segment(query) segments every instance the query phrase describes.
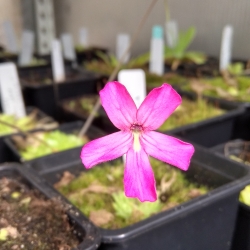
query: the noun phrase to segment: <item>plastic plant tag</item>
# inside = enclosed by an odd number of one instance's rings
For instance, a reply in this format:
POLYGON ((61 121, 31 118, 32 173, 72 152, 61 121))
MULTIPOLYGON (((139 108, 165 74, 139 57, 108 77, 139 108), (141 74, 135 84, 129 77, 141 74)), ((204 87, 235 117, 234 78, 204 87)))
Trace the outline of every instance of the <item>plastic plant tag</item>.
MULTIPOLYGON (((116 54, 117 60, 121 60, 124 55, 124 54, 128 48, 130 44, 130 35, 124 33, 122 34, 118 34, 117 37, 116 50, 116 54)), ((123 61, 123 63, 127 63, 129 60, 130 56, 130 52, 128 52, 123 61)))
POLYGON ((152 30, 152 37, 150 47, 150 52, 149 71, 152 73, 159 75, 163 75, 164 71, 164 47, 163 34, 163 30, 161 26, 154 26, 152 30))
POLYGON ((19 55, 18 62, 19 66, 29 65, 31 62, 34 50, 34 34, 33 32, 28 30, 24 30, 22 34, 21 51, 19 55))
POLYGON ((118 74, 118 81, 124 85, 128 91, 135 103, 138 109, 146 96, 146 83, 145 72, 141 69, 124 69, 126 70, 121 70, 118 74))
POLYGON ((0 64, 0 85, 1 101, 3 112, 7 114, 11 114, 16 116, 17 118, 21 118, 25 116, 26 116, 26 114, 25 107, 23 99, 19 80, 17 72, 16 65, 11 62, 7 62, 9 63, 4 63, 0 64))
MULTIPOLYGON (((118 74, 118 81, 124 85, 128 91, 135 103, 137 108, 139 108, 139 107, 145 98, 146 96, 146 81, 145 72, 141 69, 124 69, 126 70, 121 70, 118 74)), ((124 164, 126 160, 126 155, 122 156, 124 164)))
POLYGON ((59 40, 55 39, 52 43, 52 51, 51 56, 52 66, 53 78, 55 82, 61 82, 65 80, 65 76, 64 61, 63 61, 61 45, 59 40))
POLYGON ((169 20, 171 21, 167 21, 165 25, 167 26, 165 26, 166 34, 166 38, 167 46, 171 48, 174 48, 176 45, 178 41, 179 34, 178 29, 178 25, 176 21, 174 20, 169 20))
POLYGON ((80 46, 81 44, 84 48, 89 47, 88 31, 88 29, 83 27, 79 30, 79 40, 80 46))
POLYGON ((232 51, 233 33, 233 27, 230 25, 228 25, 224 27, 222 34, 221 46, 220 55, 220 59, 219 68, 220 70, 224 70, 228 68, 228 67, 231 62, 232 51))
POLYGON ((12 23, 10 21, 6 21, 4 22, 3 23, 3 28, 5 36, 6 42, 6 47, 9 52, 16 54, 18 53, 18 46, 16 37, 12 23))
POLYGON ((76 61, 76 56, 74 48, 73 40, 72 35, 68 33, 65 33, 61 35, 61 40, 63 48, 64 58, 72 61, 76 61))

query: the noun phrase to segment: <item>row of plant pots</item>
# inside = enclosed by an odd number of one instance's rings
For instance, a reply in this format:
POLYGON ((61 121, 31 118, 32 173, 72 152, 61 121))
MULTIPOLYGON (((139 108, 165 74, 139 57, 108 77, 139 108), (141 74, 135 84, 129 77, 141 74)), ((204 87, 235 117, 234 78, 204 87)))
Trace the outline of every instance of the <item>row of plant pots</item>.
MULTIPOLYGON (((245 185, 249 183, 248 169, 245 167, 239 168, 236 163, 229 163, 220 156, 215 156, 212 152, 208 153, 203 149, 196 146, 196 155, 193 160, 191 170, 187 172, 187 176, 195 179, 199 186, 202 182, 204 177, 204 183, 211 188, 216 188, 205 195, 154 216, 146 220, 125 228, 117 230, 101 230, 102 238, 102 244, 100 249, 124 249, 131 246, 134 250, 142 246, 146 249, 151 249, 157 245, 157 249, 163 249, 166 244, 171 245, 171 249, 186 249, 187 244, 192 249, 229 249, 233 231, 235 218, 236 218, 238 193, 245 185), (221 215, 218 211, 222 211, 226 213, 225 221, 218 222, 218 218, 214 215, 206 215, 205 209, 213 193, 222 192, 230 192, 233 185, 225 183, 235 182, 239 185, 231 198, 227 201, 223 201, 226 203, 225 207, 221 204, 217 207, 213 204, 215 211, 221 215), (214 234, 208 242, 206 241, 208 232, 212 228, 216 228, 215 232, 217 239, 214 234), (188 233, 180 229, 189 231, 191 228, 199 230, 188 233), (206 222, 206 231, 201 229, 204 221, 206 222), (233 208, 228 208, 229 204, 234 201, 233 208), (192 237, 194 233, 200 240, 198 243, 196 238, 192 237), (218 172, 223 172, 222 176, 218 176, 218 172), (165 220, 170 222, 163 226, 165 220), (165 241, 167 233, 170 237, 165 241), (193 218, 199 216, 199 221, 193 218), (223 233, 220 233, 219 229, 223 229, 223 233), (180 242, 180 235, 184 235, 180 242), (218 223, 218 225, 210 224, 209 223, 218 223), (147 233, 154 236, 148 237, 147 233), (212 222, 211 218, 217 218, 212 222), (226 188, 220 188, 219 185, 226 188), (208 166, 203 169, 204 165, 208 166), (194 175, 193 171, 197 171, 194 175), (181 211, 185 211, 184 215, 181 211), (147 239, 151 240, 148 243, 147 239), (159 242, 162 238, 162 243, 159 242), (185 209, 187 205, 187 212, 185 209), (177 232, 183 232, 178 234, 177 232), (163 237, 159 236, 166 235, 163 237), (235 179, 240 178, 240 180, 235 179)), ((84 170, 79 160, 81 145, 78 148, 42 157, 32 161, 26 161, 26 165, 35 170, 52 184, 60 180, 60 177, 66 170, 72 174, 77 175, 84 170)), ((215 127, 217 123, 230 120, 237 121, 245 118, 248 113, 246 107, 236 106, 229 104, 223 107, 230 111, 229 112, 212 119, 198 123, 194 131, 198 132, 209 126, 213 126, 214 136, 217 137, 217 133, 215 127)), ((5 141, 12 151, 16 161, 23 161, 14 144, 9 136, 5 141)), ((59 128, 65 132, 77 130, 83 125, 78 123, 77 124, 64 126, 59 128)), ((184 130, 192 129, 193 125, 187 125, 184 130)), ((202 139, 202 142, 206 141, 211 138, 211 133, 209 138, 202 139)), ((232 130, 236 125, 232 123, 233 125, 229 126, 232 130)), ((185 137, 189 133, 185 133, 180 134, 185 137)), ((96 131, 95 136, 100 136, 96 131)), ((209 212, 212 208, 207 208, 209 212)), ((224 198, 220 197, 221 202, 224 198)), ((217 101, 216 105, 219 105, 217 101)))
MULTIPOLYGON (((249 169, 245 166, 237 164, 233 162, 229 162, 220 155, 216 155, 196 145, 196 152, 192 160, 190 170, 185 173, 180 179, 185 179, 184 187, 189 188, 187 181, 192 183, 188 195, 190 200, 178 205, 178 201, 172 202, 167 200, 170 204, 158 213, 124 228, 117 228, 116 224, 113 224, 113 229, 106 229, 99 226, 99 230, 102 238, 100 249, 165 249, 166 244, 172 249, 230 249, 238 205, 238 196, 241 189, 249 183, 249 169)), ((41 177, 56 187, 76 206, 78 205, 73 199, 80 200, 84 194, 84 189, 94 196, 99 192, 98 190, 108 188, 99 183, 97 178, 92 179, 88 186, 80 187, 80 194, 76 197, 72 197, 73 186, 77 186, 75 177, 86 174, 79 158, 80 146, 79 147, 52 154, 29 161, 22 165, 18 165, 18 169, 28 172, 30 171, 37 175, 32 177, 33 182, 37 181, 42 182, 41 177), (69 193, 62 192, 69 186, 69 193)), ((116 176, 122 177, 122 173, 119 169, 120 163, 115 162, 104 166, 100 166, 99 169, 106 167, 107 175, 107 186, 111 187, 116 180, 112 180, 112 167, 116 176)), ((13 153, 19 156, 18 160, 23 162, 22 158, 15 148, 13 153)), ((171 168, 166 168, 166 164, 163 164, 166 173, 171 172, 171 168)), ((162 167, 159 163, 156 163, 155 170, 162 167)), ((161 185, 162 178, 159 178, 157 187, 161 185)), ((64 126, 60 129, 64 131, 70 131, 64 126)), ((103 203, 105 209, 108 205, 107 200, 103 203)), ((81 125, 76 122, 74 130, 81 125)), ((82 211, 77 210, 80 215, 84 216, 82 211)), ((99 206, 96 212, 101 211, 99 206)), ((47 191, 54 188, 48 187, 47 191)), ((84 207, 89 206, 85 202, 84 207)), ((115 214, 119 221, 119 215, 115 214)), ((96 130, 94 135, 98 136, 96 130)), ((171 194, 162 193, 167 196, 171 194)), ((7 138, 7 143, 11 138, 7 138)), ((113 192, 111 189, 107 192, 113 192)), ((103 217, 107 216, 102 214, 103 217)))
MULTIPOLYGON (((77 46, 75 47, 76 59, 78 64, 81 64, 87 61, 98 60, 100 60, 100 57, 98 55, 100 52, 104 54, 108 53, 108 51, 106 48, 96 47, 83 48, 82 46, 77 46)), ((32 59, 30 65, 20 67, 23 68, 30 68, 42 66, 51 64, 51 55, 39 55, 35 54, 32 59)), ((18 55, 16 54, 11 53, 2 48, 0 51, 0 62, 6 62, 11 61, 17 63, 18 61, 18 55)), ((65 60, 65 62, 70 62, 66 60, 65 60)))
MULTIPOLYGON (((207 116, 195 118, 190 122, 184 120, 179 123, 180 128, 166 127, 161 130, 201 145, 207 149, 196 146, 196 153, 192 161, 190 169, 183 178, 190 179, 196 183, 194 195, 189 194, 192 200, 176 206, 151 217, 121 229, 103 229, 99 226, 102 239, 101 249, 165 249, 166 244, 171 249, 194 249, 230 249, 238 205, 238 195, 241 189, 249 183, 249 171, 247 167, 227 160, 221 155, 215 155, 211 148, 217 145, 236 138, 248 139, 248 107, 233 103, 229 103, 211 99, 205 101, 201 98, 195 103, 193 94, 180 93, 195 105, 197 111, 198 104, 202 107, 208 103, 214 108, 219 109, 218 113, 212 113, 217 117, 211 118, 211 108, 207 109, 207 116), (207 189, 205 195, 201 195, 204 190, 204 185, 207 189), (211 228, 215 230, 211 235, 211 228), (202 186, 201 190, 197 189, 202 186)), ((70 173, 69 177, 80 175, 84 170, 79 159, 81 146, 71 149, 41 157, 31 161, 23 159, 23 155, 17 152, 17 140, 12 137, 6 137, 4 143, 8 148, 13 161, 26 162, 20 167, 28 171, 33 169, 33 174, 42 176, 52 185, 64 179, 65 170, 70 173)), ((55 98, 57 91, 62 99, 96 93, 103 83, 102 78, 98 78, 99 83, 85 83, 89 90, 83 89, 83 85, 79 83, 79 89, 75 90, 76 83, 68 83, 68 88, 64 87, 64 83, 57 85, 57 90, 53 84, 48 84, 52 95, 42 94, 40 99, 36 97, 34 101, 40 100, 43 105, 53 100, 54 104, 41 109, 50 112, 53 107, 59 107, 62 115, 61 119, 70 121, 79 119, 86 120, 86 115, 90 108, 85 105, 82 114, 68 108, 75 106, 79 108, 79 104, 70 104, 70 102, 79 100, 66 100, 62 102, 60 98, 61 105, 56 105, 55 98), (71 89, 75 93, 70 93, 71 89)), ((93 123, 108 133, 116 130, 108 120, 105 112, 101 110, 93 123)), ((67 125, 61 126, 60 130, 66 132, 77 130, 83 125, 79 124, 73 129, 66 129, 67 125)), ((119 199, 128 206, 121 197, 113 196, 111 202, 115 200, 117 204, 113 204, 111 209, 119 205, 119 199)), ((141 213, 142 209, 141 206, 135 211, 137 215, 141 213)), ((190 110, 183 111, 190 116, 190 110)), ((102 133, 93 132, 97 137, 102 133)), ((56 118, 57 111, 51 114, 56 118)), ((26 100, 32 96, 30 91, 26 100)), ((24 93, 27 91, 27 86, 24 86, 24 93)), ((183 117, 183 112, 176 117, 183 117)), ((159 187, 162 180, 158 179, 159 187)), ((134 207, 139 204, 129 204, 134 207)), ((162 197, 169 196, 163 193, 162 197)), ((182 111, 181 107, 176 113, 182 111)), ((113 163, 115 170, 117 164, 113 163)), ((23 81, 23 87, 27 82, 23 81)), ((35 104, 38 108, 41 104, 35 104)), ((41 178, 37 176, 34 180, 41 178)), ((108 165, 108 169, 113 168, 108 165)), ((104 217, 102 213, 99 217, 104 217)), ((46 73, 37 73, 42 75, 46 73)), ((94 138, 89 135, 90 139, 94 138)), ((21 78, 25 79, 25 75, 21 78)))

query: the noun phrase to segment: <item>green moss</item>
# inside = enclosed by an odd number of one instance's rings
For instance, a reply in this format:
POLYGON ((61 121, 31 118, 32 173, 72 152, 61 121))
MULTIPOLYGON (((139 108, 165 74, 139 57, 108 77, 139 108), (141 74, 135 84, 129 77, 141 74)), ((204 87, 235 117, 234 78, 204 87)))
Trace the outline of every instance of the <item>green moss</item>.
MULTIPOLYGON (((14 115, 0 114, 0 121, 2 121, 15 126, 24 131, 30 130, 35 128, 36 122, 36 120, 33 115, 29 115, 25 117, 21 118, 16 118, 14 115)), ((10 134, 18 131, 15 129, 7 125, 0 123, 0 135, 3 135, 10 134)))
POLYGON ((24 160, 30 160, 36 158, 56 152, 58 152, 76 147, 81 146, 85 143, 86 143, 86 139, 80 138, 75 135, 71 134, 66 134, 58 130, 54 130, 56 131, 40 133, 39 137, 41 140, 46 142, 46 144, 43 143, 39 141, 32 141, 32 143, 25 144, 20 146, 20 143, 19 146, 19 152, 24 160))
POLYGON ((214 105, 208 103, 204 100, 203 99, 199 99, 195 101, 191 101, 187 99, 183 98, 182 99, 182 103, 175 111, 163 124, 159 129, 160 131, 164 131, 175 128, 185 125, 197 122, 213 117, 220 115, 224 113, 224 111, 218 108, 214 107, 214 105))
POLYGON ((172 85, 177 85, 182 84, 186 82, 186 79, 183 77, 176 74, 166 74, 162 76, 161 76, 147 72, 146 73, 146 79, 147 87, 150 89, 157 87, 159 87, 164 83, 168 83, 172 85))
MULTIPOLYGON (((203 94, 215 97, 223 98, 228 100, 241 101, 250 101, 250 77, 246 76, 236 76, 232 79, 234 79, 236 83, 236 86, 228 84, 222 77, 217 77, 209 79, 199 79, 200 84, 204 86, 203 94)), ((182 89, 190 91, 193 91, 190 82, 182 86, 182 89)))
POLYGON ((103 225, 101 227, 112 229, 121 228, 135 223, 154 214, 165 210, 170 207, 182 203, 191 199, 191 192, 195 190, 201 195, 208 192, 208 187, 198 185, 187 180, 184 173, 166 164, 155 159, 151 158, 151 164, 153 168, 155 176, 158 196, 166 195, 168 201, 164 202, 159 198, 155 203, 146 202, 142 203, 135 199, 125 197, 123 190, 123 177, 124 165, 119 161, 114 161, 112 167, 109 162, 82 173, 81 175, 66 185, 56 185, 59 191, 64 195, 85 214, 89 217, 93 211, 104 210, 114 215, 114 218, 103 225), (169 189, 165 190, 163 188, 163 184, 172 181, 172 184, 169 189))

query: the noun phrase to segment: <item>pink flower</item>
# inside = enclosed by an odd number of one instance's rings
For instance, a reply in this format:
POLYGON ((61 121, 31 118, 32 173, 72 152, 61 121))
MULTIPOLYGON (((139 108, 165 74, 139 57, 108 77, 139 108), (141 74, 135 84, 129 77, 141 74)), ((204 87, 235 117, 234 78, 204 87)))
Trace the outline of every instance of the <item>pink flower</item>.
POLYGON ((142 201, 149 201, 153 202, 157 199, 155 179, 149 160, 148 155, 175 166, 183 170, 187 170, 189 166, 191 158, 194 152, 194 147, 190 144, 177 139, 173 137, 152 131, 160 127, 163 123, 181 103, 181 98, 177 92, 168 84, 164 84, 160 87, 153 89, 148 95, 138 109, 125 87, 118 82, 109 82, 100 93, 101 102, 109 118, 115 126, 121 130, 121 131, 108 135, 85 144, 81 152, 81 158, 84 165, 88 169, 100 163, 112 160, 126 154, 126 161, 124 175, 124 183, 125 193, 127 197, 135 197, 142 201))

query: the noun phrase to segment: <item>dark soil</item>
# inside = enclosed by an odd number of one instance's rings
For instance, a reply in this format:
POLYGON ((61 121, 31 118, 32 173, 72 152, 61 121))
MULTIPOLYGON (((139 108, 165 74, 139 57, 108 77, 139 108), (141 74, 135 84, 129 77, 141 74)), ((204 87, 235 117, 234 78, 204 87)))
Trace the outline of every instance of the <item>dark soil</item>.
POLYGON ((69 250, 79 245, 79 241, 73 232, 62 204, 57 200, 48 200, 41 195, 38 191, 31 190, 25 185, 15 180, 6 178, 0 178, 0 185, 0 250, 7 250, 69 250))
POLYGON ((193 63, 182 63, 178 68, 176 71, 176 73, 186 77, 207 77, 218 76, 219 74, 219 62, 217 58, 209 57, 206 62, 206 63, 200 65, 193 63))
MULTIPOLYGON (((200 78, 205 77, 213 77, 220 76, 219 65, 219 59, 214 57, 208 57, 206 62, 203 64, 197 65, 199 64, 191 63, 182 63, 178 68, 176 72, 177 73, 185 77, 196 77, 200 78)), ((231 61, 234 63, 236 62, 240 62, 244 64, 244 68, 248 68, 249 67, 249 63, 246 61, 245 61, 237 59, 231 61)))
POLYGON ((242 141, 234 140, 236 141, 232 141, 225 144, 224 151, 225 155, 233 160, 244 163, 244 164, 249 165, 250 165, 250 141, 242 141))
MULTIPOLYGON (((53 78, 52 69, 49 67, 44 67, 42 68, 29 70, 29 71, 19 71, 21 82, 25 84, 37 86, 44 85, 52 84, 53 82, 53 78)), ((67 69, 66 67, 66 78, 65 82, 68 81, 81 79, 83 78, 83 74, 80 72, 69 68, 67 69)))

